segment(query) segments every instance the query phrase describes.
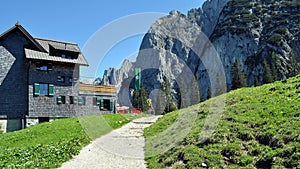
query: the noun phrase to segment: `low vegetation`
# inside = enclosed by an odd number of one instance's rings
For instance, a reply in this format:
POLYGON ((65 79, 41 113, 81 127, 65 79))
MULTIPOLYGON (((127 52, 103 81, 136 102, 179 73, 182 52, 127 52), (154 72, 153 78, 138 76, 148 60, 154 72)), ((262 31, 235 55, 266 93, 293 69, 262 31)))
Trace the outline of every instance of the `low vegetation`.
POLYGON ((134 119, 145 115, 133 115, 129 114, 125 115, 115 114, 108 114, 108 115, 73 118, 62 119, 47 123, 43 123, 20 131, 2 134, 0 136, 0 168, 57 168, 64 162, 68 161, 75 155, 77 155, 84 146, 90 143, 90 141, 107 133, 116 128, 120 127, 134 119))
POLYGON ((189 108, 170 113, 161 118, 153 125, 146 129, 144 134, 146 138, 146 159, 149 168, 243 168, 300 168, 300 134, 299 130, 300 126, 300 74, 299 76, 285 80, 257 87, 245 88, 239 89, 212 99, 189 108), (174 143, 174 146, 163 152, 158 154, 153 154, 153 148, 161 147, 163 143, 157 140, 157 146, 150 140, 169 128, 178 121, 179 116, 188 113, 197 115, 191 129, 184 138, 174 143), (209 127, 205 125, 206 116, 210 113, 209 109, 212 102, 226 96, 226 104, 220 120, 213 134, 209 137, 205 138, 200 133, 204 131, 209 127))

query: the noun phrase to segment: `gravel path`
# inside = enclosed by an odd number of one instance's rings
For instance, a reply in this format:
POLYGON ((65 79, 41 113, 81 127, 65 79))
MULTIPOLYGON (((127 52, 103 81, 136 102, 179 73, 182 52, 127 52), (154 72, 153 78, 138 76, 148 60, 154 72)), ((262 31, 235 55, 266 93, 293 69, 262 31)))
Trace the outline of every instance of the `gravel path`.
POLYGON ((154 117, 146 117, 135 120, 127 124, 121 128, 113 131, 108 134, 101 137, 95 140, 90 144, 82 149, 79 155, 76 156, 71 160, 67 162, 62 165, 61 169, 146 169, 146 164, 144 160, 144 148, 145 140, 143 136, 143 130, 147 127, 154 123, 160 116, 156 116, 154 117))

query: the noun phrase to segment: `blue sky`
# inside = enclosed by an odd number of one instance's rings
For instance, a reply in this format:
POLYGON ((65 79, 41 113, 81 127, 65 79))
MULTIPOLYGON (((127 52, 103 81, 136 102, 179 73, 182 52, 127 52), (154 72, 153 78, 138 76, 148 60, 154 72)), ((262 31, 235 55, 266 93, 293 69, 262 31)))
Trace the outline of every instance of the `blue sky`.
MULTIPOLYGON (((203 0, 147 0, 71 0, 25 0, 5 0, 1 2, 0 19, 0 31, 1 33, 13 26, 18 20, 26 30, 35 37, 40 37, 73 42, 78 43, 79 47, 83 48, 91 36, 100 29, 119 18, 138 13, 151 12, 169 13, 170 10, 176 9, 186 14, 189 9, 201 7, 203 0)), ((109 67, 118 67, 124 58, 126 58, 137 51, 141 41, 142 35, 136 35, 128 38, 117 44, 108 52, 103 61, 99 64, 100 68, 96 74, 83 73, 83 76, 99 76, 102 74, 103 70, 109 67)), ((95 62, 88 55, 84 55, 91 62, 95 62)), ((102 48, 100 44, 98 48, 102 48)))

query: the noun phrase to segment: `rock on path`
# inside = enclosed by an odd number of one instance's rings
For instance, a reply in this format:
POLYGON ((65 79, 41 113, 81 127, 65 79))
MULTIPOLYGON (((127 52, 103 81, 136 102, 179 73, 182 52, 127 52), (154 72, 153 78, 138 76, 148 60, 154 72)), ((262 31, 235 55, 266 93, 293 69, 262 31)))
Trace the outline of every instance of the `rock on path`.
POLYGON ((143 130, 147 127, 154 123, 160 116, 153 116, 151 117, 146 117, 134 120, 121 128, 113 131, 95 140, 90 144, 82 149, 79 155, 76 156, 71 160, 67 162, 62 165, 61 169, 118 169, 146 169, 146 164, 144 160, 144 150, 145 140, 143 136, 143 130))

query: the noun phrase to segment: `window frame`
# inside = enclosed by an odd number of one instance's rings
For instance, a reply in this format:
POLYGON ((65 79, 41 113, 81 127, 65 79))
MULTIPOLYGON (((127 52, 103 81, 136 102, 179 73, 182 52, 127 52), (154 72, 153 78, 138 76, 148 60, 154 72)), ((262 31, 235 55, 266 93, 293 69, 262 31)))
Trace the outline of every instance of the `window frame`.
POLYGON ((54 89, 54 84, 46 83, 34 83, 33 86, 33 96, 37 97, 40 96, 44 96, 53 97, 54 95, 55 90, 54 89))

